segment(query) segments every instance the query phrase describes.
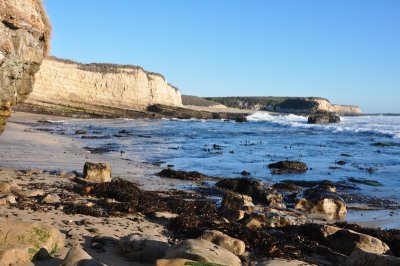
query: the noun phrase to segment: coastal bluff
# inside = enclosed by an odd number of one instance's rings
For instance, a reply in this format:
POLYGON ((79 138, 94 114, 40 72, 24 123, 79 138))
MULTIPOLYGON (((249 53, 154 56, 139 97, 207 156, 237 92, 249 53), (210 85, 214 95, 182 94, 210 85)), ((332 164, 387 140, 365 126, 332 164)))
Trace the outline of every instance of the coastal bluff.
POLYGON ((40 65, 44 57, 48 52, 50 43, 51 25, 42 4, 41 0, 0 0, 0 102, 0 135, 4 130, 6 121, 11 114, 11 107, 24 101, 29 95, 32 90, 35 79, 34 78, 35 73, 39 70, 40 65))
POLYGON ((360 107, 353 105, 342 105, 332 104, 328 99, 317 97, 276 97, 269 96, 265 97, 208 97, 207 100, 219 103, 229 107, 249 110, 262 111, 268 111, 282 113, 304 114, 308 114, 322 112, 336 113, 340 115, 354 115, 361 114, 361 110, 360 107))
POLYGON ((43 62, 39 72, 36 75, 36 80, 33 91, 26 103, 37 106, 45 106, 49 105, 70 107, 84 109, 91 109, 114 108, 141 111, 145 111, 148 106, 158 104, 169 106, 182 107, 181 93, 178 89, 169 84, 163 76, 157 73, 149 72, 138 66, 94 63, 88 64, 83 64, 69 60, 60 59, 55 57, 48 57, 43 62))

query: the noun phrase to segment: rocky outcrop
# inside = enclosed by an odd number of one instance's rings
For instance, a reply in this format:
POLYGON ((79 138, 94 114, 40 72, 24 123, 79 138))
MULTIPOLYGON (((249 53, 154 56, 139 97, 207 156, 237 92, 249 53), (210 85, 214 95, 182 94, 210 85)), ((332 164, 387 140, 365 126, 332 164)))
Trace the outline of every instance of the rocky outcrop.
POLYGON ((324 98, 314 97, 217 97, 213 98, 206 98, 207 100, 214 101, 229 107, 252 110, 269 111, 285 113, 304 114, 309 114, 317 112, 327 112, 336 113, 342 115, 349 115, 360 114, 361 110, 358 106, 348 105, 339 105, 331 104, 330 101, 324 98))
POLYGON ((39 69, 41 63, 49 48, 49 43, 51 28, 50 24, 40 0, 0 0, 0 99, 0 133, 4 132, 5 123, 11 112, 11 107, 16 104, 25 100, 33 89, 34 80, 34 75, 39 69))
POLYGON ((181 94, 179 90, 168 83, 162 75, 155 73, 149 72, 138 66, 107 64, 82 64, 68 60, 64 60, 53 57, 44 60, 40 70, 36 75, 36 81, 33 92, 28 101, 29 103, 41 106, 49 104, 72 107, 83 107, 88 109, 101 107, 110 108, 108 107, 135 110, 144 110, 149 106, 155 104, 161 104, 169 106, 182 106, 181 94))

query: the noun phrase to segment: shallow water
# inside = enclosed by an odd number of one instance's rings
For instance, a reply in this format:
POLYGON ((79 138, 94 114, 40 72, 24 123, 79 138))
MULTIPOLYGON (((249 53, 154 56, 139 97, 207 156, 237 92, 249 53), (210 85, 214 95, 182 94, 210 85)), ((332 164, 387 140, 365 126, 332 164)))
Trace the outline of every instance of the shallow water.
POLYGON ((240 123, 215 120, 211 121, 191 120, 130 120, 126 119, 106 120, 70 120, 55 124, 45 126, 65 130, 75 138, 80 139, 81 135, 74 135, 75 130, 87 130, 89 135, 107 137, 99 139, 81 139, 88 147, 105 146, 115 150, 111 155, 151 163, 158 163, 164 166, 173 165, 175 169, 186 170, 194 170, 210 175, 228 177, 238 177, 243 170, 251 173, 251 176, 267 182, 275 182, 286 179, 346 181, 352 177, 379 181, 383 186, 371 186, 356 184, 364 194, 400 201, 400 146, 390 146, 382 147, 372 145, 378 142, 400 144, 400 116, 374 116, 342 117, 342 123, 327 125, 309 125, 305 117, 290 115, 271 116, 263 111, 248 117, 249 123, 240 123), (272 162, 286 159, 304 161, 311 169, 303 174, 273 175, 267 165, 272 162), (342 166, 334 163, 342 159, 347 163, 342 166), (131 134, 117 133, 124 129, 131 134))

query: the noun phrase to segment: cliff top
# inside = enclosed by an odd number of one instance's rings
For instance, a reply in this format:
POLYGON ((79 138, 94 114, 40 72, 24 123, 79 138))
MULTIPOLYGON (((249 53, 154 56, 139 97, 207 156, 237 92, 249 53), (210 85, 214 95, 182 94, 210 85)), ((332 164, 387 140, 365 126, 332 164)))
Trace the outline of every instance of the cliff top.
MULTIPOLYGON (((125 70, 136 70, 143 71, 148 76, 157 76, 161 78, 166 82, 166 78, 161 74, 145 70, 145 69, 140 66, 134 65, 115 64, 111 63, 86 63, 88 64, 77 62, 72 60, 59 58, 54 56, 48 56, 46 59, 67 64, 71 64, 76 65, 80 70, 97 73, 108 74, 115 74, 120 73, 125 70)), ((179 91, 178 88, 168 83, 168 85, 177 91, 179 91)))
POLYGON ((5 26, 14 30, 21 29, 25 29, 33 35, 40 38, 43 42, 44 40, 45 48, 44 53, 47 54, 50 48, 51 26, 49 19, 46 14, 41 0, 0 0, 0 19, 5 26))

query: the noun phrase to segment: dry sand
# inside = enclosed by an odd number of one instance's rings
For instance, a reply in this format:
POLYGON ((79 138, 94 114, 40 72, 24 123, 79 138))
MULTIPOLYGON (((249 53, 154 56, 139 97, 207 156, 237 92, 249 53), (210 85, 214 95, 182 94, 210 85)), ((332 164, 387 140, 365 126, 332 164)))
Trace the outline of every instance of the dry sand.
MULTIPOLYGON (((74 184, 67 176, 48 172, 49 171, 75 171, 82 172, 83 166, 86 161, 99 162, 111 162, 113 175, 135 181, 142 185, 145 190, 161 190, 174 189, 178 186, 187 183, 178 180, 162 179, 154 175, 160 168, 153 165, 132 161, 128 161, 105 155, 92 154, 82 148, 82 144, 68 137, 30 130, 29 124, 42 120, 59 120, 67 118, 23 113, 15 113, 11 118, 3 135, 0 136, 0 182, 14 180, 25 189, 37 183, 45 183, 45 193, 61 193, 60 187, 74 184)), ((34 211, 30 209, 21 210, 9 205, 1 205, 0 210, 0 217, 6 217, 20 219, 26 221, 37 221, 50 223, 56 227, 63 233, 67 235, 70 230, 75 230, 74 234, 80 237, 67 238, 67 247, 58 257, 46 262, 41 262, 34 265, 59 265, 68 250, 72 245, 81 245, 93 257, 110 266, 139 265, 147 265, 135 262, 128 262, 121 256, 117 254, 117 248, 111 245, 105 246, 106 252, 97 252, 90 248, 90 240, 95 234, 90 232, 90 228, 97 228, 102 236, 106 236, 117 240, 121 237, 134 233, 141 233, 165 237, 166 231, 163 225, 148 220, 140 215, 133 215, 123 218, 99 218, 81 215, 67 215, 63 211, 54 209, 51 207, 47 210, 34 211)))

